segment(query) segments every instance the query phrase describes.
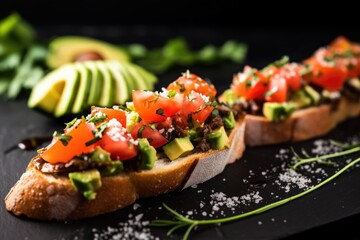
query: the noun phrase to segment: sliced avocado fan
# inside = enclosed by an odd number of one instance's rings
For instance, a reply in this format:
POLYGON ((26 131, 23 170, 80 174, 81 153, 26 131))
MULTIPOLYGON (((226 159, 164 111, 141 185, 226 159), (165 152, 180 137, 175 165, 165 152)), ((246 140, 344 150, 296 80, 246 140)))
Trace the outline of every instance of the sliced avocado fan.
POLYGON ((61 117, 69 115, 79 115, 86 111, 92 106, 111 107, 116 104, 121 106, 131 99, 131 91, 137 89, 150 90, 154 89, 154 85, 157 81, 157 77, 143 68, 132 63, 124 63, 116 61, 99 61, 88 61, 72 63, 68 63, 50 72, 33 88, 28 101, 28 107, 48 113, 56 117, 61 117))

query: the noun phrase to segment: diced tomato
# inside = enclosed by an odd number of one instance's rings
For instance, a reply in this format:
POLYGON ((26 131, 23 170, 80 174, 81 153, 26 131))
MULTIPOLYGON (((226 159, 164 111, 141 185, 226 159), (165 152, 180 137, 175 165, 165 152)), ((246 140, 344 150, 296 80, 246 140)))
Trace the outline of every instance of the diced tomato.
POLYGON ((211 100, 215 97, 217 92, 214 86, 215 85, 210 84, 203 79, 199 77, 199 76, 192 73, 187 72, 182 74, 179 78, 170 84, 168 85, 167 90, 173 90, 179 93, 184 93, 182 94, 186 95, 192 91, 198 92, 206 96, 209 96, 211 100))
POLYGON ((164 121, 167 117, 171 117, 172 116, 181 109, 182 104, 183 100, 183 95, 178 93, 174 96, 163 96, 166 94, 162 93, 160 94, 149 91, 139 90, 133 90, 132 95, 134 106, 136 110, 141 118, 145 123, 153 123, 160 122, 164 121))
POLYGON ((131 132, 131 134, 134 139, 143 138, 147 138, 150 144, 151 145, 156 148, 160 147, 166 144, 168 141, 158 130, 152 127, 147 124, 142 123, 144 122, 138 122, 134 127, 131 132))
POLYGON ((93 116, 98 113, 102 113, 107 115, 107 119, 106 120, 108 121, 114 118, 118 121, 125 127, 126 127, 126 111, 123 110, 115 107, 113 108, 109 108, 92 106, 91 109, 91 115, 93 116))
POLYGON ((273 76, 272 76, 270 80, 269 86, 269 90, 268 91, 265 95, 265 100, 269 102, 283 102, 287 100, 287 95, 288 87, 286 79, 281 74, 277 74, 273 76))
POLYGON ((243 97, 248 100, 264 100, 264 95, 268 89, 268 85, 269 81, 267 77, 256 69, 245 65, 244 71, 234 76, 231 86, 232 91, 238 96, 243 97))
POLYGON ((122 160, 120 161, 131 159, 137 155, 137 147, 133 143, 133 139, 130 133, 127 132, 125 127, 123 127, 117 120, 113 119, 108 122, 107 128, 104 132, 101 140, 100 141, 100 147, 106 151, 109 152, 112 160, 122 160))
POLYGON ((328 53, 326 49, 323 48, 318 50, 312 58, 306 60, 305 63, 309 65, 311 70, 310 74, 303 75, 304 79, 308 81, 318 85, 330 91, 340 90, 347 77, 347 73, 346 68, 334 59, 329 57, 328 53))
POLYGON ((196 122, 200 124, 204 123, 205 121, 209 116, 215 107, 208 105, 209 101, 208 97, 196 92, 190 92, 184 99, 184 103, 182 108, 178 116, 180 119, 178 117, 177 121, 181 120, 181 124, 187 126, 188 124, 188 120, 191 119, 196 122))
POLYGON ((291 64, 286 64, 282 67, 281 68, 279 73, 286 81, 286 83, 289 89, 295 91, 299 90, 300 89, 302 85, 300 72, 300 68, 299 64, 293 63, 289 63, 291 64))
POLYGON ((70 128, 66 130, 66 134, 67 135, 63 136, 68 138, 68 140, 61 141, 58 137, 54 136, 52 142, 47 146, 45 151, 39 155, 46 161, 53 164, 61 162, 62 163, 68 162, 76 156, 82 154, 91 152, 94 148, 96 144, 91 144, 90 146, 86 146, 86 143, 94 139, 94 136, 92 131, 96 129, 95 125, 92 123, 87 123, 84 119, 80 119, 70 128))

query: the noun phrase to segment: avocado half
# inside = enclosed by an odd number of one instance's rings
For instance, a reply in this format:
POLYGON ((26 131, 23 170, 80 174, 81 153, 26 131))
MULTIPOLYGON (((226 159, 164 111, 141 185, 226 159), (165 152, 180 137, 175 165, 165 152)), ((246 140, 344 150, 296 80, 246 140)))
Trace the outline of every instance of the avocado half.
POLYGON ((47 65, 51 68, 56 68, 61 66, 66 63, 74 62, 78 60, 116 60, 122 62, 128 62, 130 58, 126 51, 116 46, 106 42, 99 40, 87 37, 79 36, 62 36, 54 39, 50 42, 49 47, 49 53, 47 57, 47 65), (87 56, 93 59, 83 59, 87 57, 87 56))

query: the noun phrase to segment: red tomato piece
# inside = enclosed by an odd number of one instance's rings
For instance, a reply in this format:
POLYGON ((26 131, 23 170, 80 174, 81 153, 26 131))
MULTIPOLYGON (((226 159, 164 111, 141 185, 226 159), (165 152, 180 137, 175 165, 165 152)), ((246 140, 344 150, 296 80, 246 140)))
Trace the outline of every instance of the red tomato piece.
POLYGON ((240 73, 234 76, 231 86, 232 91, 238 96, 243 97, 248 100, 264 100, 264 95, 268 89, 268 85, 269 81, 267 77, 256 69, 248 66, 245 66, 243 73, 240 73))
POLYGON ((304 79, 308 81, 318 85, 330 91, 335 91, 340 89, 345 81, 347 77, 347 72, 344 66, 340 64, 332 58, 328 56, 328 53, 326 49, 322 48, 317 51, 313 57, 304 62, 309 65, 311 69, 310 74, 304 75, 304 79))
POLYGON ((117 120, 113 119, 108 122, 107 128, 104 132, 101 140, 100 141, 100 147, 106 151, 109 152, 112 160, 122 160, 120 161, 131 159, 137 155, 137 147, 133 144, 134 139, 132 138, 131 134, 127 132, 125 127, 123 127, 117 120))
POLYGON ((200 93, 195 92, 191 92, 184 98, 184 102, 183 107, 180 112, 178 116, 180 116, 181 121, 182 125, 183 125, 187 126, 188 124, 189 116, 194 121, 198 122, 200 124, 204 123, 205 121, 209 116, 215 107, 208 105, 209 101, 209 97, 204 96, 200 93))
POLYGON ((144 122, 138 122, 133 128, 131 132, 131 134, 134 139, 143 138, 147 138, 151 146, 155 147, 156 148, 160 147, 166 144, 168 141, 158 130, 153 128, 147 124, 142 123, 144 122))
POLYGON ((98 113, 101 113, 106 114, 107 118, 107 121, 109 121, 114 118, 118 121, 125 127, 126 127, 126 111, 123 110, 118 108, 119 107, 109 108, 92 106, 91 109, 91 115, 93 116, 98 113))
POLYGON ((164 93, 158 93, 149 91, 139 90, 133 90, 132 95, 134 106, 139 115, 144 122, 145 123, 153 123, 160 122, 164 121, 167 117, 171 117, 180 110, 182 105, 183 99, 183 95, 178 93, 176 95, 169 97, 164 93))
POLYGON ((300 71, 300 67, 298 64, 294 63, 289 63, 291 64, 287 64, 282 67, 281 68, 279 73, 286 81, 286 83, 289 89, 295 91, 299 90, 300 89, 302 85, 300 71))
POLYGON ((267 93, 265 95, 265 100, 269 102, 285 102, 287 99, 287 94, 288 88, 286 80, 281 74, 276 74, 275 76, 271 77, 269 85, 269 89, 267 93))
POLYGON ((45 151, 39 155, 46 161, 53 164, 61 162, 62 163, 70 162, 75 156, 91 152, 94 148, 96 144, 91 144, 90 146, 86 146, 86 143, 94 139, 94 136, 92 131, 96 129, 95 124, 85 122, 84 119, 79 119, 71 128, 64 130, 67 132, 62 137, 58 137, 54 136, 52 142, 47 146, 45 151), (61 138, 65 139, 61 142, 61 138))
POLYGON ((217 92, 214 86, 215 85, 210 84, 203 79, 201 78, 197 75, 192 73, 187 72, 182 74, 179 78, 170 84, 168 85, 167 90, 173 90, 179 93, 184 93, 182 94, 186 95, 192 91, 198 92, 204 95, 209 96, 212 100, 215 97, 217 92))

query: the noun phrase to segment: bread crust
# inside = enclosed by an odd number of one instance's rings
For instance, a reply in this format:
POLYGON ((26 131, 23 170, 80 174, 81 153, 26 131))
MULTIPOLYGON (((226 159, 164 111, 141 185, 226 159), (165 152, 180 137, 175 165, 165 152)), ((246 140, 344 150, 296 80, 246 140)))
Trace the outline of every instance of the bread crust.
POLYGON ((289 142, 296 142, 310 139, 324 135, 329 132, 340 123, 349 118, 360 116, 360 102, 354 102, 342 97, 336 106, 329 104, 325 104, 318 106, 311 107, 295 111, 289 118, 281 122, 271 122, 262 116, 246 115, 245 120, 246 124, 245 135, 245 143, 249 146, 255 146, 268 145, 289 142))
POLYGON ((6 209, 16 215, 24 215, 32 219, 45 220, 72 220, 96 216, 102 214, 115 211, 133 203, 139 198, 150 197, 176 190, 183 189, 192 185, 203 182, 222 172, 226 164, 228 164, 241 157, 245 148, 244 141, 244 137, 245 121, 243 119, 238 121, 229 138, 231 144, 229 149, 190 154, 174 161, 162 160, 157 160, 153 169, 138 172, 124 173, 116 176, 106 177, 102 177, 102 186, 97 192, 95 200, 87 200, 72 186, 67 176, 63 176, 52 174, 45 174, 35 168, 33 160, 31 160, 26 170, 18 181, 11 189, 5 199, 6 209), (214 171, 209 171, 209 166, 215 166, 214 171), (209 162, 210 164, 198 164, 203 162, 209 162))

